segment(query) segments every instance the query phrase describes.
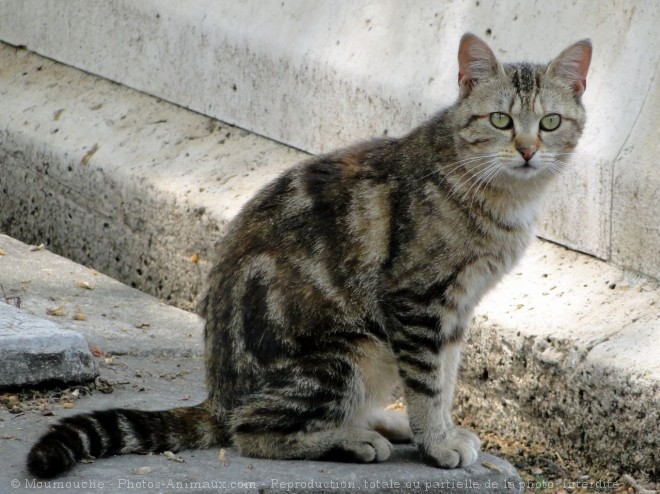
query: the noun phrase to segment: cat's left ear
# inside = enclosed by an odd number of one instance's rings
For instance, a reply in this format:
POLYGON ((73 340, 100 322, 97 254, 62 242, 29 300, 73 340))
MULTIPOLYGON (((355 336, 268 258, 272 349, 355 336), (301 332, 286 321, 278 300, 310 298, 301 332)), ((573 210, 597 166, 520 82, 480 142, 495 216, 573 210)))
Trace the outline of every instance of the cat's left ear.
POLYGON ((592 46, 589 39, 584 39, 568 47, 554 60, 548 66, 547 73, 555 77, 563 79, 570 84, 574 91, 577 97, 581 97, 586 88, 586 78, 590 63, 592 54, 592 46))

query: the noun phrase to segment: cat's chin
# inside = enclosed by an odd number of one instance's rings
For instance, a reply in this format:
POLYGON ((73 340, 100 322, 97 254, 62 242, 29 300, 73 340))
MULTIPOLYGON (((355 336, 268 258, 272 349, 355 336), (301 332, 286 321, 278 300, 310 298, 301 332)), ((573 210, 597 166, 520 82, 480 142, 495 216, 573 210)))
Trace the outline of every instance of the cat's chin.
POLYGON ((513 166, 505 167, 504 169, 508 176, 521 180, 528 180, 534 178, 538 176, 542 173, 544 167, 528 162, 526 162, 521 164, 513 166))

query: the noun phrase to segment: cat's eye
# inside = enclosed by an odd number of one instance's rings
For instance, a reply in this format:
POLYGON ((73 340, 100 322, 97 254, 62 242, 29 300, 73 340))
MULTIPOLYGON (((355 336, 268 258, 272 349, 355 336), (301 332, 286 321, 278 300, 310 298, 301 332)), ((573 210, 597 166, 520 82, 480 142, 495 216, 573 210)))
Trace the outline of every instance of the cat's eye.
POLYGON ((498 129, 505 130, 511 129, 513 126, 513 122, 512 118, 508 114, 500 112, 494 112, 490 114, 490 121, 492 125, 498 129))
POLYGON ((551 131, 555 130, 560 126, 561 122, 561 115, 554 113, 546 115, 542 118, 540 122, 540 126, 541 130, 547 131, 551 131))

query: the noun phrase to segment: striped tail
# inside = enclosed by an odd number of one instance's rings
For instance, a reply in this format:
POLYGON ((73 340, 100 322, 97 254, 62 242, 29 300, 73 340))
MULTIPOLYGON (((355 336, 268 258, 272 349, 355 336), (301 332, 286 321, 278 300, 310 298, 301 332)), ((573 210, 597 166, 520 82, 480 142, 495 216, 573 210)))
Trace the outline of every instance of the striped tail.
POLYGON ((197 406, 160 411, 142 411, 126 409, 113 409, 77 415, 63 419, 52 427, 32 448, 28 455, 27 464, 30 473, 41 478, 51 478, 69 470, 82 460, 89 457, 98 458, 119 454, 170 451, 177 451, 185 449, 201 449, 224 444, 230 440, 226 424, 220 422, 212 412, 207 401, 197 406))

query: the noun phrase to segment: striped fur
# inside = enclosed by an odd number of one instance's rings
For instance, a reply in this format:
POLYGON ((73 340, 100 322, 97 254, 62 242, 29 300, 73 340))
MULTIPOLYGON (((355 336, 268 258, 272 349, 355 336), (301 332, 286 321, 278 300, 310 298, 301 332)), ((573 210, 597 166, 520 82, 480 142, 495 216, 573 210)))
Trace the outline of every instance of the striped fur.
POLYGON ((414 440, 425 462, 447 468, 470 465, 478 456, 479 437, 452 424, 451 405, 465 330, 478 301, 520 257, 531 237, 540 194, 547 183, 563 166, 582 132, 586 115, 579 99, 584 89, 591 50, 587 40, 571 46, 548 66, 525 64, 501 65, 486 44, 469 33, 462 39, 459 51, 459 101, 403 138, 376 140, 308 160, 273 181, 244 207, 221 242, 199 311, 206 320, 205 333, 208 400, 197 407, 159 412, 112 410, 62 420, 32 448, 27 464, 37 476, 54 476, 88 456, 234 445, 246 456, 287 459, 327 459, 364 462, 383 461, 390 455, 390 441, 414 440), (408 414, 383 409, 395 388, 403 385, 408 414))

